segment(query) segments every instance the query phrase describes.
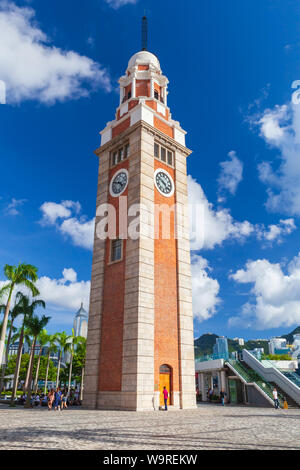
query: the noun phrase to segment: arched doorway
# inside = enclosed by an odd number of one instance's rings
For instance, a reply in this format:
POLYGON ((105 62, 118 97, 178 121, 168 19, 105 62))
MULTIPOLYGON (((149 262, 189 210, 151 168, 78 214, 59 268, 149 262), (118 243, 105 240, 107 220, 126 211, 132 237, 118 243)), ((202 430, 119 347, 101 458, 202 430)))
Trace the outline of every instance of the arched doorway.
POLYGON ((170 367, 166 364, 164 364, 160 366, 159 375, 159 380, 160 400, 160 406, 163 406, 164 404, 163 390, 165 386, 168 392, 168 400, 167 404, 170 405, 171 403, 171 393, 172 375, 172 371, 170 367))

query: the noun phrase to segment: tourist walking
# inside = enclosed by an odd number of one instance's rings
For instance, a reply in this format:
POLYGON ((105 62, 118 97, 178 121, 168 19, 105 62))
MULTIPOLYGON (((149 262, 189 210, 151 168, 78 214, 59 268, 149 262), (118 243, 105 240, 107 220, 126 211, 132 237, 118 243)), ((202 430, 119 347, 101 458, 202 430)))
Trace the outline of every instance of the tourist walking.
POLYGON ((66 389, 64 389, 61 399, 62 401, 62 409, 66 409, 68 408, 67 403, 68 397, 68 393, 66 389))
POLYGON ((167 409, 168 393, 168 392, 165 386, 164 387, 163 391, 164 401, 165 407, 165 411, 167 411, 168 407, 167 409))
POLYGON ((54 402, 53 407, 54 405, 54 411, 59 410, 57 411, 61 411, 61 398, 62 394, 59 388, 57 388, 54 394, 54 402))
POLYGON ((278 394, 277 390, 274 386, 273 392, 273 396, 274 400, 275 409, 279 409, 279 405, 278 394))
POLYGON ((48 394, 48 409, 51 410, 53 405, 54 397, 54 389, 51 389, 49 393, 48 394))
POLYGON ((225 406, 225 398, 226 394, 223 389, 222 389, 220 393, 220 397, 222 406, 225 406))

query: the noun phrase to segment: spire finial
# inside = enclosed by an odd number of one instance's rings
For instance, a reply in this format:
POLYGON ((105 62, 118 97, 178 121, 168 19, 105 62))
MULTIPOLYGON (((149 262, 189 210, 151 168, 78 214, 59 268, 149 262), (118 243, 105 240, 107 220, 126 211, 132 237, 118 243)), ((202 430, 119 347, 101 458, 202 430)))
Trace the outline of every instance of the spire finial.
POLYGON ((144 13, 144 15, 142 19, 142 50, 145 51, 147 50, 147 43, 148 29, 148 25, 147 18, 144 13))

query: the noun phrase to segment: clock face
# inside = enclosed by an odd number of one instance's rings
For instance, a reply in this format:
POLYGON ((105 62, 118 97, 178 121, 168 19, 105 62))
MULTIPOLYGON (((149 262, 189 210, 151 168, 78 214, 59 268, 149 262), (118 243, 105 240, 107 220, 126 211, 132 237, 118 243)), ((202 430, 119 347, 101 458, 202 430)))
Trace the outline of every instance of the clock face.
POLYGON ((113 197, 117 197, 121 195, 125 190, 127 186, 128 182, 128 171, 125 169, 121 169, 115 173, 110 183, 110 193, 113 197))
POLYGON ((159 170, 156 170, 154 175, 155 183, 156 187, 161 194, 167 197, 169 197, 173 195, 174 191, 174 183, 172 178, 170 174, 166 171, 162 169, 157 169, 159 170))

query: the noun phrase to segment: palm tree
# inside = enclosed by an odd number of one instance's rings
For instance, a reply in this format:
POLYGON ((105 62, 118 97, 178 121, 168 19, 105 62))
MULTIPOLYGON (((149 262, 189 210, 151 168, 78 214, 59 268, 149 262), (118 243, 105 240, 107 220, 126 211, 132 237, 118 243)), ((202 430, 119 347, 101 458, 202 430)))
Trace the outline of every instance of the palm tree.
POLYGON ((23 295, 20 303, 20 307, 22 311, 23 317, 23 321, 20 333, 19 343, 15 370, 14 377, 13 387, 11 399, 11 406, 14 406, 14 400, 16 395, 19 379, 20 368, 23 348, 25 326, 27 325, 27 321, 33 314, 35 310, 39 307, 45 308, 45 302, 42 300, 36 300, 31 302, 28 296, 23 295))
POLYGON ((46 394, 47 390, 47 386, 49 369, 51 353, 53 353, 57 351, 58 349, 56 342, 57 342, 57 334, 52 334, 54 335, 49 335, 48 346, 48 353, 47 362, 46 373, 44 390, 44 394, 46 394))
POLYGON ((2 328, 0 340, 0 364, 2 364, 5 342, 7 326, 9 314, 12 295, 14 289, 16 285, 24 285, 29 289, 33 296, 40 294, 38 290, 34 284, 38 279, 37 273, 37 269, 35 266, 27 264, 19 264, 18 266, 4 265, 4 273, 9 282, 1 290, 8 294, 2 328))
POLYGON ((31 393, 32 389, 31 388, 33 372, 34 355, 37 339, 40 334, 49 321, 51 317, 47 317, 44 315, 40 318, 36 315, 34 315, 27 320, 27 325, 31 331, 33 338, 33 343, 31 353, 32 359, 30 367, 28 389, 26 402, 24 407, 29 408, 31 405, 31 393))
MULTIPOLYGON (((22 314, 21 313, 20 303, 23 295, 21 292, 18 292, 16 296, 14 308, 9 312, 10 321, 8 323, 9 328, 9 332, 8 337, 6 342, 5 357, 4 363, 2 365, 2 369, 0 385, 0 395, 3 389, 5 372, 7 366, 8 360, 9 350, 13 333, 17 331, 15 327, 13 326, 14 322, 18 315, 22 314)), ((0 312, 5 312, 6 307, 3 303, 3 305, 0 305, 0 312)))
POLYGON ((57 372, 56 389, 59 385, 60 366, 61 364, 62 354, 69 349, 70 340, 72 337, 68 335, 67 335, 65 331, 64 331, 60 333, 57 333, 57 342, 59 349, 59 356, 58 363, 57 372))
POLYGON ((37 365, 36 369, 36 373, 34 385, 34 390, 36 394, 37 392, 38 386, 38 382, 40 363, 42 354, 42 350, 45 345, 49 342, 50 336, 51 335, 48 335, 46 329, 42 330, 38 337, 38 341, 40 348, 37 365))
POLYGON ((83 337, 75 335, 74 329, 72 329, 72 335, 70 336, 69 345, 66 349, 67 350, 69 350, 71 355, 70 359, 69 370, 68 388, 68 392, 69 391, 71 387, 72 369, 73 359, 75 346, 79 344, 82 339, 84 339, 83 337))
POLYGON ((31 331, 27 324, 28 320, 31 317, 27 317, 29 318, 25 321, 24 338, 24 343, 28 345, 29 349, 29 359, 25 380, 23 386, 23 391, 28 391, 29 377, 31 365, 33 359, 34 353, 32 355, 32 347, 33 341, 31 331))

